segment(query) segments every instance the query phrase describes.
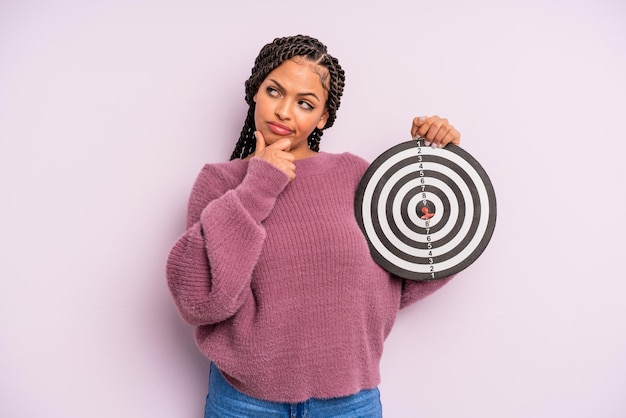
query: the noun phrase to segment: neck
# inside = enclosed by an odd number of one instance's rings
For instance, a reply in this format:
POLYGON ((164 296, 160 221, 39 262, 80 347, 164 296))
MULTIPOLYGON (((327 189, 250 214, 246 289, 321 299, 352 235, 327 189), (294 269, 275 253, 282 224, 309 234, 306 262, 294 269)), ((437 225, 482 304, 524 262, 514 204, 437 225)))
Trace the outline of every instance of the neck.
POLYGON ((296 160, 298 160, 317 156, 318 154, 317 152, 313 151, 307 147, 306 149, 300 150, 296 150, 293 154, 296 160))

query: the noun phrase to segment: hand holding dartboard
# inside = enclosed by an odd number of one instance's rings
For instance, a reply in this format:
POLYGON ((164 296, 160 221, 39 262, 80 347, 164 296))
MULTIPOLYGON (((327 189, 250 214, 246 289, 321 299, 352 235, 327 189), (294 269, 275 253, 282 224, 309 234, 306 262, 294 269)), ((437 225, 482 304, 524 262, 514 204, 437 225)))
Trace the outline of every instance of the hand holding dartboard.
POLYGON ((496 201, 494 189, 484 169, 471 155, 458 146, 449 144, 442 148, 432 148, 424 145, 422 138, 401 143, 389 149, 374 160, 363 176, 358 187, 355 200, 355 212, 357 220, 369 243, 371 254, 376 262, 391 273, 403 278, 415 280, 431 280, 447 277, 464 269, 476 260, 487 246, 494 230, 496 219, 496 201))

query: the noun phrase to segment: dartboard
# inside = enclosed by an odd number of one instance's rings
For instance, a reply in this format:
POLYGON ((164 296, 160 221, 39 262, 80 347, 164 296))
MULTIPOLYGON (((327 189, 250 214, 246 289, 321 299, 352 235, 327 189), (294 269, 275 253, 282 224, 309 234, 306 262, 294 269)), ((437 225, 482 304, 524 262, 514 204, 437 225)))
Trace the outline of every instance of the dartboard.
POLYGON ((368 242, 373 259, 386 270, 400 277, 415 280, 432 280, 447 277, 466 268, 480 256, 490 241, 496 222, 496 198, 492 184, 486 172, 474 157, 458 146, 449 144, 443 148, 431 148, 420 139, 401 143, 391 148, 376 158, 368 168, 360 181, 355 198, 355 216, 368 242))

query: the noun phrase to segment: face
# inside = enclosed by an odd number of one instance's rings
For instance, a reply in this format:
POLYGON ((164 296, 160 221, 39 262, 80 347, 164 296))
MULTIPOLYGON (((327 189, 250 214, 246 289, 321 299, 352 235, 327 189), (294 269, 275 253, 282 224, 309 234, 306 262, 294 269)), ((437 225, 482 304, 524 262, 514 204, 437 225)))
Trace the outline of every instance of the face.
POLYGON ((261 84, 254 98, 256 104, 254 117, 257 130, 261 131, 268 145, 272 144, 282 138, 288 138, 291 142, 290 151, 298 158, 303 158, 315 154, 308 147, 307 138, 316 127, 322 129, 325 125, 328 115, 326 108, 327 92, 322 83, 320 74, 328 75, 326 69, 303 58, 296 58, 285 61, 270 73, 261 84))

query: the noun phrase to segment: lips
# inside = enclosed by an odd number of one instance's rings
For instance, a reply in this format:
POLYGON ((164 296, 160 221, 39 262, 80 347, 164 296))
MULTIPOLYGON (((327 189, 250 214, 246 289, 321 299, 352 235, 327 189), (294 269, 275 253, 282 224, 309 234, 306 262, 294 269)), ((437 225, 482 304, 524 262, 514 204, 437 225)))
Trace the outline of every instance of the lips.
POLYGON ((287 126, 279 123, 277 122, 268 122, 268 126, 269 128, 274 134, 284 136, 292 134, 294 131, 287 126))

